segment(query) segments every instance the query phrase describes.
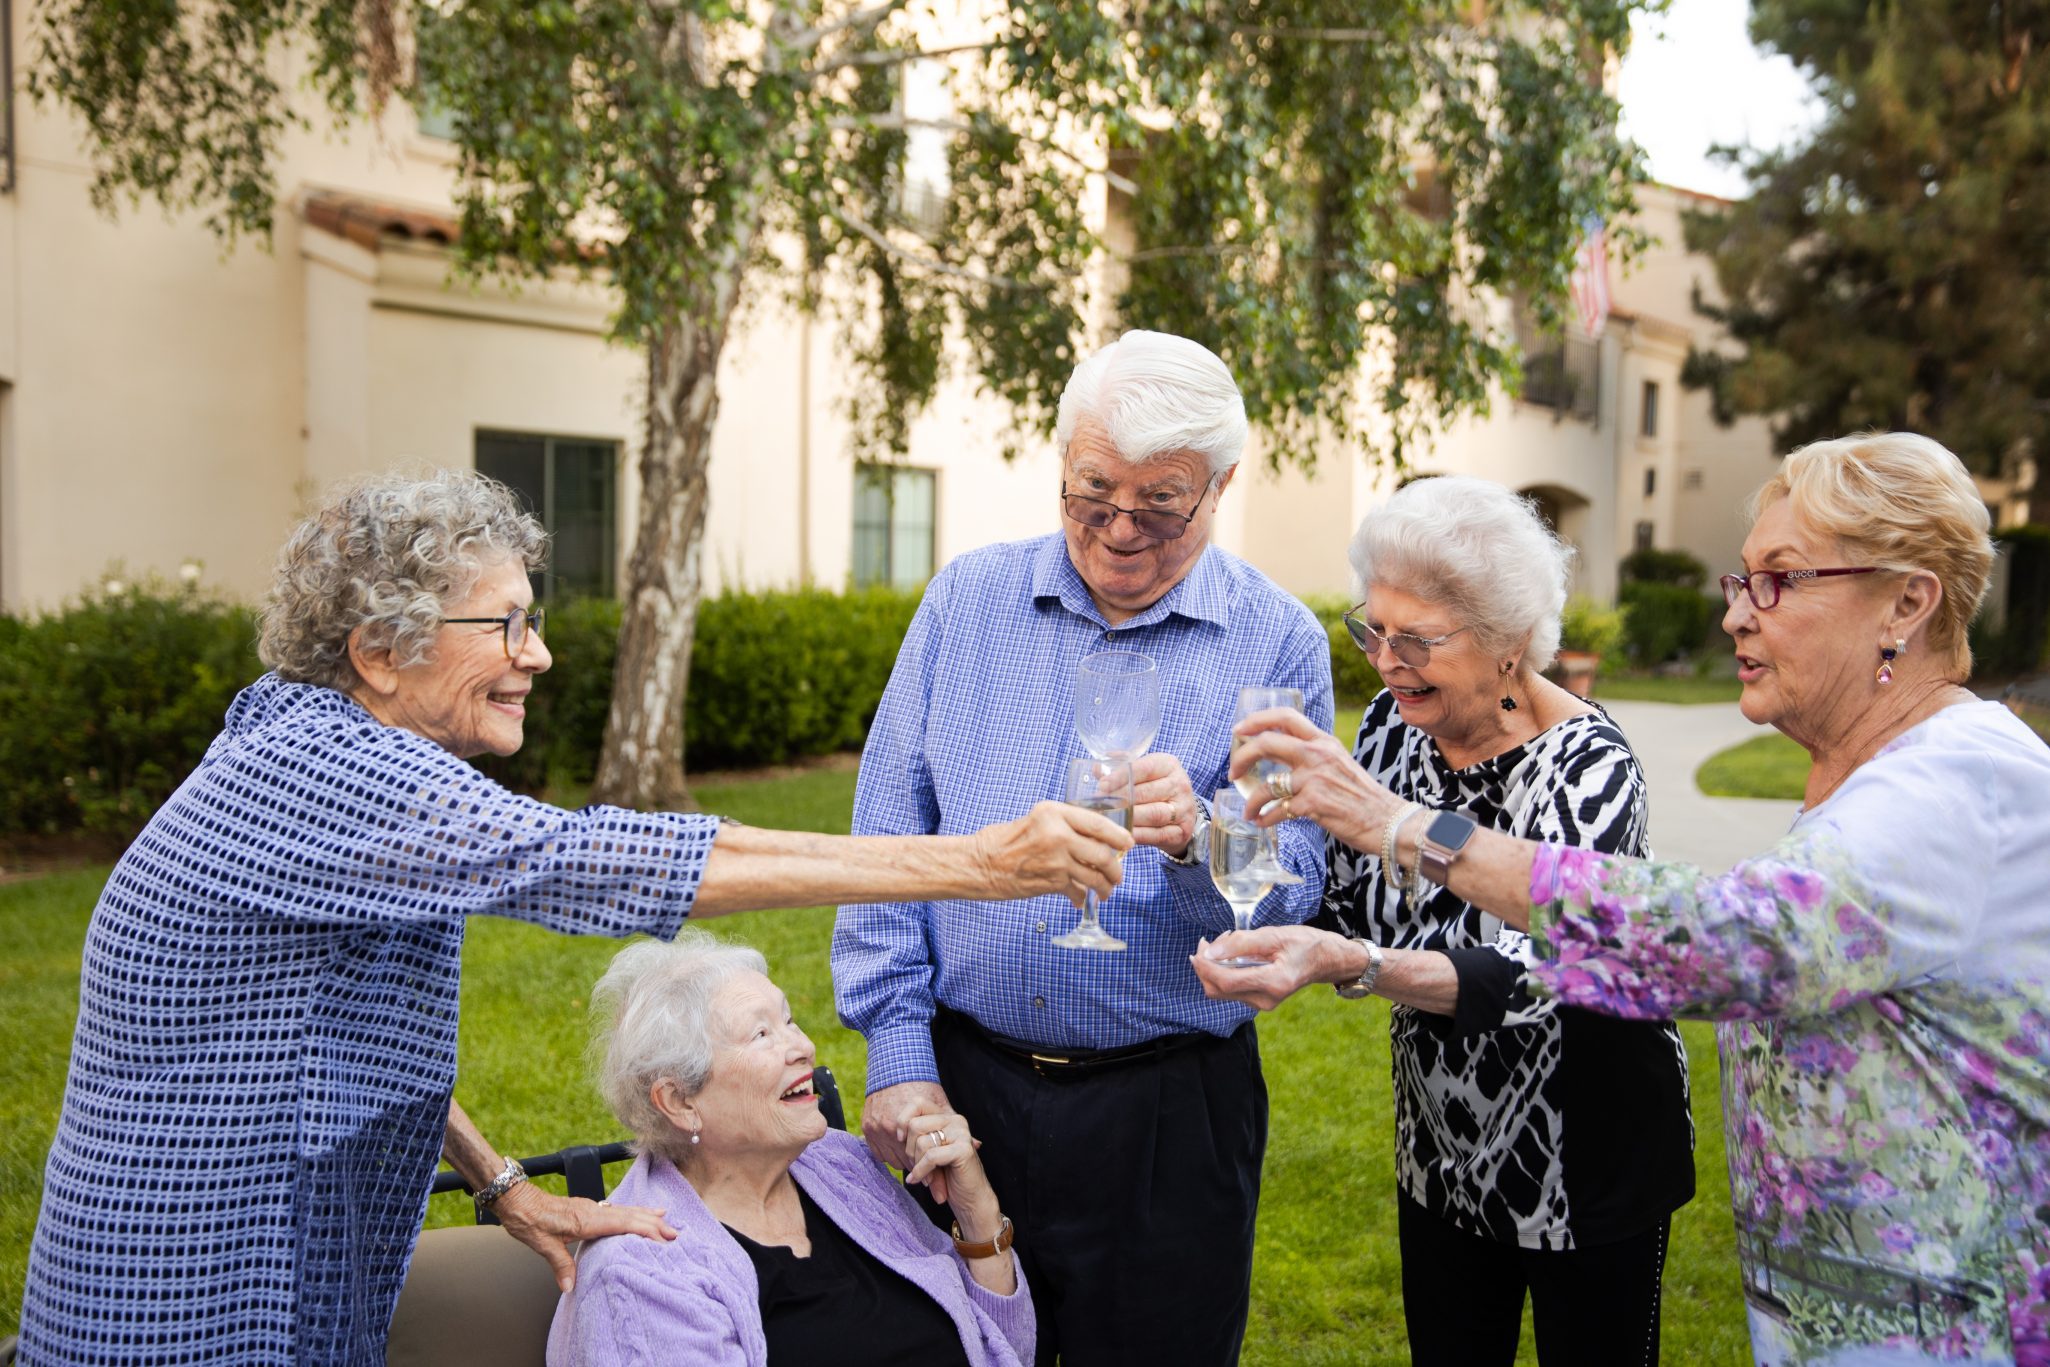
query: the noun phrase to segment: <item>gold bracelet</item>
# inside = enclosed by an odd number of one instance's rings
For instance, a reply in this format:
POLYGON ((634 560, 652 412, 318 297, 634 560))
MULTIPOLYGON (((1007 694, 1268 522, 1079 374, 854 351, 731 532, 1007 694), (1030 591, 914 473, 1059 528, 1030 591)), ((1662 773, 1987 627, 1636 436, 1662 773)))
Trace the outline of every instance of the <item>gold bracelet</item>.
POLYGON ((975 1259, 991 1257, 1007 1252, 1012 1246, 1014 1235, 1013 1225, 1009 1216, 1002 1216, 999 1230, 993 1239, 985 1242, 971 1242, 962 1238, 958 1218, 952 1224, 952 1237, 957 1252, 965 1259, 975 1259))

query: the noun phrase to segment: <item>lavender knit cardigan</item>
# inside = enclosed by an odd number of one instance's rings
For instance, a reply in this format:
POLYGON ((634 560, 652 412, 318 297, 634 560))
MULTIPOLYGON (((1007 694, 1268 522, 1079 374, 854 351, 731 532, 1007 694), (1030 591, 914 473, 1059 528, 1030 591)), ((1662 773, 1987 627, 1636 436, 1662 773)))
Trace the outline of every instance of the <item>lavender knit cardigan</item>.
MULTIPOLYGON (((713 1367, 765 1367, 767 1350, 759 1308, 757 1279, 750 1259, 669 1161, 643 1154, 611 1195, 614 1202, 665 1209, 680 1237, 670 1242, 622 1235, 592 1241, 580 1252, 575 1290, 561 1300, 549 1335, 548 1367, 637 1367, 683 1363, 713 1367)), ((800 1188, 855 1242, 931 1296, 952 1318, 973 1367, 1020 1367, 1034 1358, 1035 1320, 1022 1269, 1013 1295, 999 1296, 976 1283, 946 1234, 931 1223, 908 1194, 857 1138, 831 1130, 799 1155, 791 1171, 800 1188)))

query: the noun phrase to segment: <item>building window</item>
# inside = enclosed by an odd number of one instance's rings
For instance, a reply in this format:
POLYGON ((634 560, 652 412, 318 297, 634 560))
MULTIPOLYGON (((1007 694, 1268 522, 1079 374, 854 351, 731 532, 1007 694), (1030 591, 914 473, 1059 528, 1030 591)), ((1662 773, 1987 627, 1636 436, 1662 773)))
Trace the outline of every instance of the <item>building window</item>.
POLYGON ((1690 491, 1698 491, 1704 487, 1705 477, 1703 469, 1698 467, 1688 469, 1683 476, 1683 489, 1690 491))
POLYGON ((948 126, 956 112, 947 83, 949 69, 943 61, 913 60, 901 66, 900 105, 906 128, 893 207, 904 224, 929 240, 940 236, 945 224, 951 177, 948 153, 953 134, 948 126))
POLYGON ((1646 551, 1653 549, 1655 529, 1652 521, 1639 521, 1635 524, 1634 541, 1635 550, 1646 551))
POLYGON ((547 567, 534 576, 535 593, 544 601, 576 596, 610 597, 616 590, 618 477, 620 449, 618 442, 503 432, 478 432, 475 441, 475 463, 478 471, 512 487, 551 534, 547 567))
POLYGON ((1642 385, 1641 395, 1640 436, 1651 438, 1658 436, 1660 386, 1656 381, 1645 380, 1642 385))
POLYGON ((914 588, 930 578, 934 570, 936 477, 934 471, 889 465, 859 464, 855 472, 852 578, 857 588, 876 584, 914 588))
POLYGON ((1516 339, 1523 356, 1523 387, 1519 396, 1522 402, 1555 410, 1561 417, 1567 416, 1598 426, 1600 343, 1575 330, 1562 335, 1543 331, 1528 309, 1518 309, 1516 316, 1516 339))
POLYGON ((1643 487, 1643 496, 1650 497, 1654 495, 1656 487, 1656 467, 1648 467, 1644 470, 1643 487))

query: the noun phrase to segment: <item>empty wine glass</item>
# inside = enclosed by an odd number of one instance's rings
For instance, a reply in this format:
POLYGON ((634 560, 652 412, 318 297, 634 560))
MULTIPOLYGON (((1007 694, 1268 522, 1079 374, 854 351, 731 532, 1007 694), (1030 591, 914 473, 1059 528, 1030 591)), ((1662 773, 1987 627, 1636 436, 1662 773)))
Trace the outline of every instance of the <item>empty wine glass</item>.
MULTIPOLYGON (((1065 789, 1065 801, 1104 817, 1129 830, 1133 797, 1132 765, 1125 759, 1076 758, 1070 762, 1065 789)), ((1107 951, 1125 950, 1127 944, 1106 932, 1099 923, 1097 898, 1093 889, 1087 893, 1080 923, 1074 931, 1054 938, 1052 943, 1061 948, 1107 951)))
MULTIPOLYGON (((1273 833, 1247 819, 1245 798, 1234 788, 1222 788, 1214 795, 1210 831, 1209 865, 1214 886, 1232 907, 1235 930, 1252 930, 1256 905, 1278 884, 1274 874, 1280 867, 1273 854, 1273 833)), ((1265 961, 1244 955, 1217 961, 1230 968, 1256 967, 1265 961)))
POLYGON ((1133 759, 1145 753, 1157 734, 1161 720, 1161 687, 1159 670, 1151 658, 1135 651, 1113 650, 1089 654, 1082 659, 1076 671, 1075 712, 1076 733, 1086 751, 1098 759, 1133 759))

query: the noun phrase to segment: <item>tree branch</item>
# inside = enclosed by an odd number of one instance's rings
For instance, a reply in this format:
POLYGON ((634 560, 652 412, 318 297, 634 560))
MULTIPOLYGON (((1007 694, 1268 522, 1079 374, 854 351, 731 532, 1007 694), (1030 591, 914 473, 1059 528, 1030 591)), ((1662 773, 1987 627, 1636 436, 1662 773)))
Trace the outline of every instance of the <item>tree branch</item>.
POLYGON ((875 226, 843 207, 827 210, 832 218, 888 254, 923 271, 981 286, 1018 291, 1031 290, 1035 288, 1029 281, 990 275, 959 267, 933 256, 910 251, 893 242, 875 226))
MULTIPOLYGON (((926 128, 964 134, 972 132, 975 126, 965 121, 916 118, 899 112, 869 116, 838 116, 826 121, 826 127, 835 131, 857 131, 864 130, 897 131, 926 128)), ((1052 141, 1013 131, 1019 140, 1056 155, 1087 173, 1102 175, 1111 187, 1126 195, 1137 195, 1140 189, 1135 181, 1104 166, 1094 165, 1072 151, 1052 141)))
POLYGON ((1005 45, 1005 40, 992 40, 927 50, 882 50, 858 52, 838 57, 811 69, 816 74, 828 74, 851 67, 899 65, 919 60, 939 58, 963 53, 992 51, 1005 45))
POLYGON ((906 7, 910 0, 881 0, 881 2, 864 7, 836 20, 799 31, 791 36, 787 46, 792 51, 805 51, 813 49, 828 38, 850 30, 873 29, 891 15, 906 7))

